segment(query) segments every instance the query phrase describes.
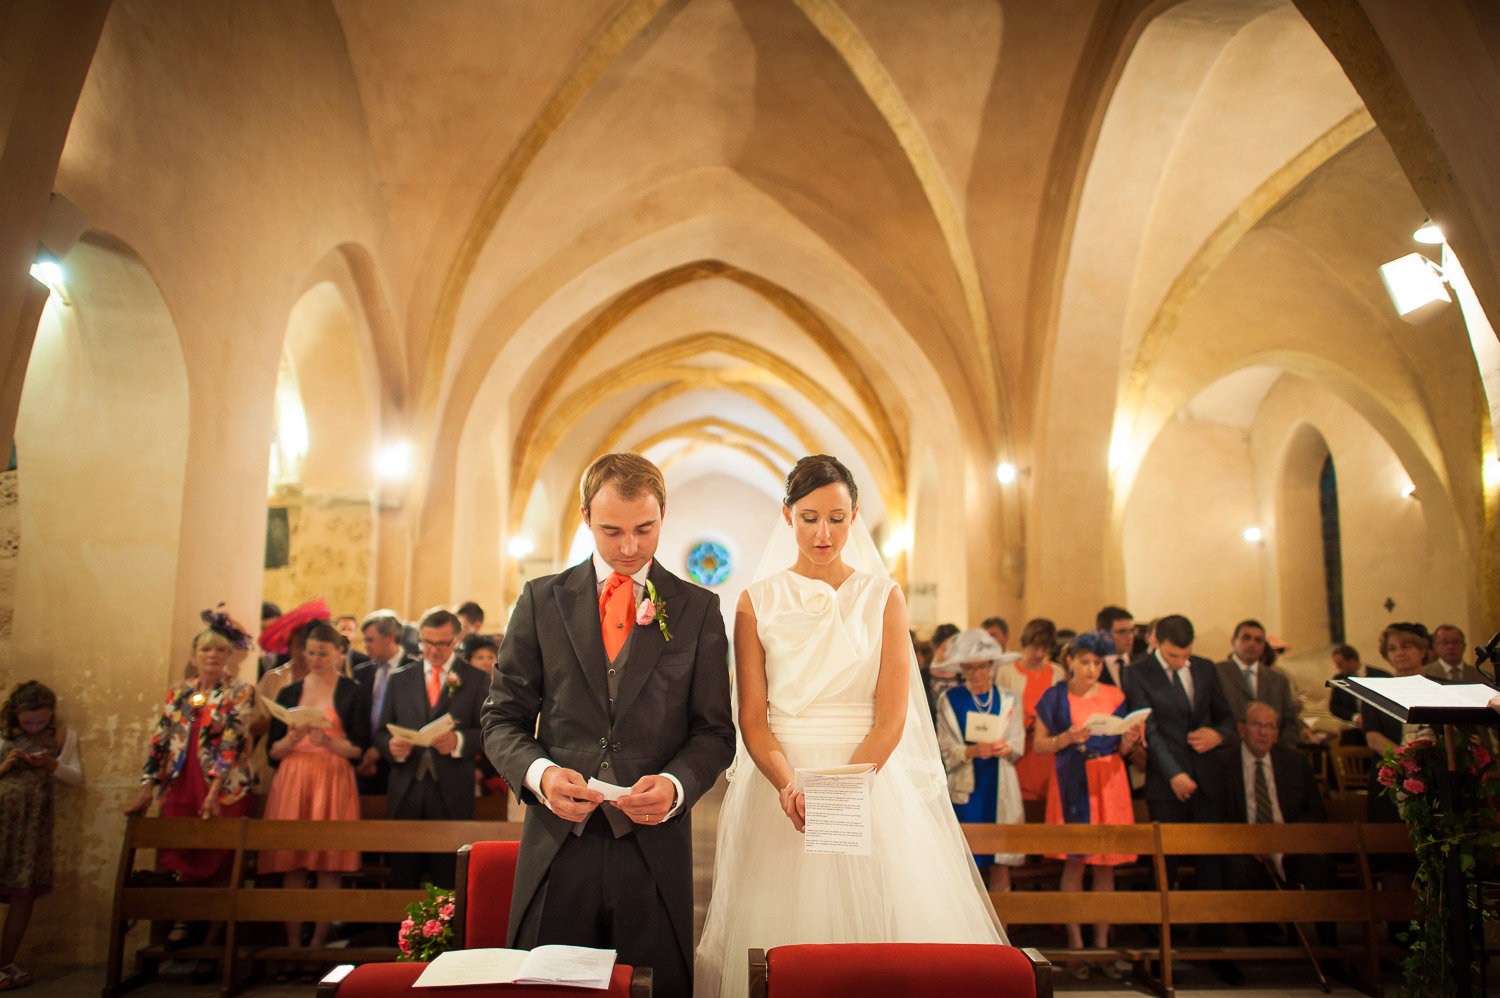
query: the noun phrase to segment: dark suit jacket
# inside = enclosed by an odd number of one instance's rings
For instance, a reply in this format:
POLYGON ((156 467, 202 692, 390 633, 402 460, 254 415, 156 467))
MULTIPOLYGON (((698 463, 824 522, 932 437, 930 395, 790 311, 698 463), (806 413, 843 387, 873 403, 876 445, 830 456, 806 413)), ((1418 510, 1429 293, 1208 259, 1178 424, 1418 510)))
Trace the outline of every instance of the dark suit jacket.
POLYGON ((611 667, 603 646, 595 571, 591 558, 562 573, 528 582, 517 602, 495 668, 492 690, 484 709, 485 750, 505 781, 527 806, 511 909, 509 936, 511 946, 552 860, 575 825, 556 816, 525 786, 524 777, 534 761, 544 757, 582 774, 627 787, 649 774, 669 773, 681 783, 684 798, 680 812, 660 825, 635 825, 632 832, 656 881, 684 954, 691 960, 693 923, 691 808, 734 757, 735 736, 730 705, 727 642, 718 596, 676 577, 653 561, 648 577, 656 588, 672 635, 669 643, 655 625, 636 626, 614 667, 622 670, 613 712, 608 703, 606 671, 611 667))
MULTIPOLYGON (((1345 690, 1337 688, 1331 688, 1329 695, 1329 710, 1332 715, 1346 721, 1353 721, 1354 717, 1360 712, 1360 701, 1352 694, 1345 690)), ((1344 678, 1344 677, 1336 675, 1332 678, 1344 678)))
POLYGON ((387 793, 387 815, 393 817, 421 770, 424 755, 432 758, 439 790, 451 819, 464 820, 472 818, 474 806, 475 763, 483 748, 480 726, 480 711, 488 691, 489 675, 455 657, 452 667, 460 682, 455 692, 446 682, 435 706, 429 706, 423 665, 416 663, 390 675, 380 727, 374 737, 374 744, 390 765, 387 793), (404 763, 396 763, 390 756, 390 723, 417 730, 445 713, 450 714, 457 723, 455 729, 463 738, 462 755, 459 759, 427 748, 414 748, 404 763))
MULTIPOLYGON (((333 698, 333 706, 343 728, 346 739, 362 750, 370 744, 370 702, 368 693, 352 680, 338 675, 333 698)), ((278 703, 290 709, 298 706, 303 691, 304 681, 300 680, 289 684, 280 690, 276 698, 278 703)), ((273 716, 270 722, 267 746, 274 744, 287 735, 288 727, 273 716)), ((271 766, 279 766, 279 761, 271 758, 271 766)))
MULTIPOLYGON (((1277 801, 1285 823, 1326 822, 1326 813, 1311 765, 1303 752, 1276 744, 1268 752, 1277 801)), ((1249 817, 1245 796, 1246 792, 1240 745, 1219 752, 1224 771, 1227 819, 1232 822, 1249 822, 1249 817)))
MULTIPOLYGON (((1108 685, 1117 686, 1115 678, 1111 672, 1109 659, 1116 656, 1108 656, 1105 661, 1099 677, 1099 682, 1108 685)), ((1116 662, 1116 668, 1121 672, 1121 676, 1132 661, 1131 656, 1123 656, 1116 662)))
MULTIPOLYGON (((375 775, 369 777, 359 776, 358 781, 361 794, 385 795, 388 787, 389 771, 389 763, 383 755, 377 758, 375 775)), ((353 675, 354 681, 367 691, 370 712, 375 709, 375 684, 377 664, 367 660, 355 668, 353 675)), ((387 678, 387 695, 389 691, 389 678, 398 670, 414 663, 420 665, 420 659, 405 655, 403 650, 402 657, 387 678)), ((374 730, 371 734, 373 744, 374 730)))
POLYGON ((1179 773, 1186 773, 1198 784, 1198 793, 1209 799, 1221 799, 1224 793, 1222 767, 1212 753, 1199 754, 1187 742, 1188 732, 1205 727, 1215 729, 1227 743, 1236 723, 1220 687, 1215 664, 1195 655, 1187 665, 1195 688, 1192 706, 1177 692, 1168 671, 1152 651, 1132 663, 1125 671, 1125 692, 1131 711, 1150 707, 1153 712, 1146 720, 1147 772, 1145 798, 1176 801, 1169 781, 1179 773))
MULTIPOLYGON (((1290 680, 1277 670, 1263 666, 1257 668, 1257 695, 1253 698, 1276 709, 1280 723, 1278 743, 1287 749, 1297 750, 1301 732, 1300 707, 1292 691, 1290 680)), ((1236 722, 1242 721, 1246 707, 1252 699, 1243 673, 1235 661, 1231 658, 1217 663, 1220 685, 1236 722)), ((1239 741, 1237 728, 1229 742, 1237 747, 1239 741)))

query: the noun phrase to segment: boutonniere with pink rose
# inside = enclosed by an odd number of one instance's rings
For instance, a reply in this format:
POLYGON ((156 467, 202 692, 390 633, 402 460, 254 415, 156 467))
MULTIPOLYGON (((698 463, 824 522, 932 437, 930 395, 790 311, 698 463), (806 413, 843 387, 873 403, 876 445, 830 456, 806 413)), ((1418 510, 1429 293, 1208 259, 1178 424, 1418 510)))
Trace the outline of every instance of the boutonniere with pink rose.
POLYGON ((653 582, 648 578, 645 583, 646 598, 637 605, 635 623, 640 626, 656 623, 666 641, 670 641, 672 637, 668 626, 666 613, 653 582))
POLYGON ((448 671, 445 678, 446 688, 450 696, 462 686, 462 680, 457 672, 456 667, 451 667, 448 671))

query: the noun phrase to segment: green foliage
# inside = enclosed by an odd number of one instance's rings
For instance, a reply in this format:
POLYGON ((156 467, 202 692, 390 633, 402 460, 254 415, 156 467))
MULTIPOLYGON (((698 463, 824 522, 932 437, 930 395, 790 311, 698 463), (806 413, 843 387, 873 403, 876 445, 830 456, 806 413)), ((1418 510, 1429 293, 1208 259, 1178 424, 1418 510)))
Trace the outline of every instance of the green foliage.
POLYGON ((1474 997, 1479 995, 1482 920, 1494 917, 1493 908, 1473 880, 1474 871, 1492 868, 1500 841, 1494 797, 1500 793, 1500 782, 1480 777, 1490 760, 1488 752, 1471 736, 1454 731, 1455 771, 1449 772, 1448 749, 1444 736, 1415 740, 1399 750, 1386 750, 1377 775, 1383 794, 1396 803, 1411 835, 1417 863, 1413 886, 1417 896, 1415 918, 1404 938, 1411 951, 1402 962, 1405 984, 1401 993, 1409 998, 1450 998, 1457 995, 1449 936, 1449 902, 1445 872, 1449 856, 1455 854, 1469 885, 1462 903, 1468 907, 1474 932, 1471 951, 1476 955, 1470 974, 1474 997), (1454 808, 1442 807, 1439 784, 1452 779, 1454 808))
POLYGON ((401 961, 429 962, 453 946, 454 894, 429 884, 426 888, 427 900, 407 905, 407 918, 401 925, 398 935, 399 954, 397 959, 401 961))

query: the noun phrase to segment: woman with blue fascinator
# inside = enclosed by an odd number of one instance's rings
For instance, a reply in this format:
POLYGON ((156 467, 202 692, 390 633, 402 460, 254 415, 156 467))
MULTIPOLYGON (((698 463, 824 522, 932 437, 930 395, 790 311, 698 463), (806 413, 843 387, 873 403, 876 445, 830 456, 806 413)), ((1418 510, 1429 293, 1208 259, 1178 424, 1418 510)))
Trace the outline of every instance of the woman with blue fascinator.
MULTIPOLYGON (((1033 749, 1039 754, 1053 754, 1057 789, 1048 799, 1046 820, 1050 823, 1130 824, 1134 822, 1129 780, 1121 754, 1140 743, 1143 725, 1138 724, 1121 735, 1092 734, 1086 724, 1096 714, 1124 717, 1129 711, 1121 689, 1098 682, 1107 655, 1114 653, 1113 636, 1104 630, 1077 635, 1062 655, 1069 679, 1048 689, 1038 701, 1033 749)), ((1054 856, 1065 861, 1061 885, 1062 891, 1082 891, 1085 865, 1094 869, 1093 890, 1113 891, 1115 865, 1133 862, 1137 856, 1107 854, 1054 856)), ((1130 964, 1115 961, 1093 965, 1110 979, 1122 979, 1130 964)), ((1075 960, 1069 964, 1069 973, 1078 980, 1088 979, 1091 965, 1075 960)), ((1069 949, 1083 948, 1081 925, 1068 924, 1069 949)), ((1095 924, 1095 948, 1107 948, 1109 924, 1095 924)))

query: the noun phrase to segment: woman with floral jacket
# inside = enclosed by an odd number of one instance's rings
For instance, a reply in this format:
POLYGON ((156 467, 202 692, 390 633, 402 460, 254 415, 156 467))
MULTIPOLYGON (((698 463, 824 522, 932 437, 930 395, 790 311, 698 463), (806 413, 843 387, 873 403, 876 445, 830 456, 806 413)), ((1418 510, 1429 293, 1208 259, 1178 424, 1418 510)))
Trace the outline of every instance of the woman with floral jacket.
MULTIPOLYGON (((162 817, 244 817, 250 812, 254 774, 250 764, 252 740, 248 730, 254 706, 254 686, 227 674, 227 664, 238 629, 221 621, 199 633, 193 640, 192 661, 195 676, 171 687, 159 715, 143 768, 141 790, 125 809, 127 815, 144 815, 154 797, 159 797, 162 817)), ((199 885, 222 883, 229 873, 233 853, 225 850, 164 849, 158 851, 158 869, 176 873, 179 883, 199 885)), ((189 926, 178 922, 167 939, 168 946, 185 945, 189 940, 189 926)))

